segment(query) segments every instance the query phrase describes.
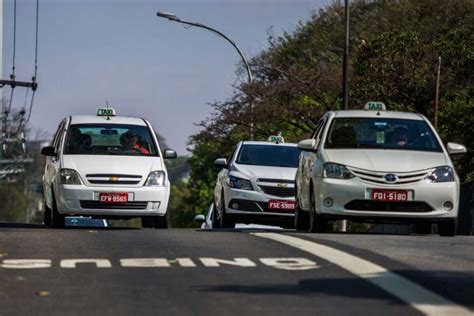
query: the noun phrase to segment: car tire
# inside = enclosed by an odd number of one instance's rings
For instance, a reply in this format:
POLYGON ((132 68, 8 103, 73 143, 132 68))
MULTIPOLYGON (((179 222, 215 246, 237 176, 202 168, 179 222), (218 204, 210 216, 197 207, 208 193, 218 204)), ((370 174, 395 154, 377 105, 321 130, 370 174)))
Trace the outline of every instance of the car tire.
POLYGON ((51 211, 51 227, 55 229, 60 228, 65 228, 65 215, 59 213, 57 209, 57 206, 55 197, 53 194, 53 207, 51 211))
POLYGON ((154 218, 151 216, 144 216, 142 217, 141 218, 141 224, 142 228, 154 228, 154 218))
POLYGON ((226 214, 225 209, 225 201, 224 192, 222 192, 221 195, 221 215, 219 221, 219 227, 222 228, 234 228, 235 226, 235 222, 231 219, 230 219, 228 214, 226 214))
POLYGON ((221 210, 219 210, 217 209, 217 205, 214 200, 213 206, 214 204, 214 207, 212 215, 212 228, 221 228, 220 223, 220 217, 219 219, 218 214, 221 213, 222 214, 221 210))
POLYGON ((166 229, 168 228, 168 224, 166 214, 163 216, 154 216, 153 219, 153 225, 155 229, 166 229))
POLYGON ((444 236, 451 237, 455 236, 456 232, 456 228, 457 224, 455 220, 449 220, 445 221, 438 223, 438 232, 440 236, 444 236))
POLYGON ((432 224, 430 223, 416 223, 415 226, 415 233, 417 234, 426 235, 430 235, 432 231, 432 224))
POLYGON ((295 211, 294 226, 297 231, 308 231, 309 229, 309 214, 306 212, 300 209, 298 201, 296 203, 295 211))
POLYGON ((321 216, 316 213, 314 197, 314 196, 311 190, 310 201, 311 205, 309 219, 309 231, 312 233, 326 233, 328 230, 328 221, 321 216))
POLYGON ((48 207, 46 203, 44 203, 43 223, 46 226, 51 226, 51 216, 52 210, 48 207))

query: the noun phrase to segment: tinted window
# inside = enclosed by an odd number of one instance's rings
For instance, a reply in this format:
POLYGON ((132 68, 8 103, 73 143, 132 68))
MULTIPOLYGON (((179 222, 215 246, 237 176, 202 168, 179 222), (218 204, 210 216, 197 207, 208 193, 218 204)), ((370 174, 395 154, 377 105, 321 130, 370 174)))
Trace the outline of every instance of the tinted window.
POLYGON ((298 163, 300 151, 297 147, 282 146, 276 145, 246 145, 242 145, 236 161, 238 164, 253 165, 298 168, 298 163))
POLYGON ((333 122, 326 139, 325 148, 342 148, 346 149, 359 148, 374 148, 406 150, 433 151, 440 152, 441 148, 431 128, 425 121, 419 120, 393 119, 373 118, 336 118, 333 122))
POLYGON ((67 140, 64 152, 65 154, 108 155, 115 155, 158 156, 158 154, 149 130, 146 126, 132 125, 108 124, 78 124, 70 126, 67 135, 67 140))

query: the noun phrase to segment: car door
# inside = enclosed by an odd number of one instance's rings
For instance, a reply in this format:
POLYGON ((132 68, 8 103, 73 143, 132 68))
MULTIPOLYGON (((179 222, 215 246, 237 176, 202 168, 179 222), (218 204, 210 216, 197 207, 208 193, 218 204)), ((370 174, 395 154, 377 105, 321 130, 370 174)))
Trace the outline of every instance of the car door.
POLYGON ((51 209, 53 205, 52 201, 53 195, 53 182, 56 176, 59 171, 60 165, 60 154, 61 142, 63 138, 66 123, 66 119, 60 123, 53 139, 52 146, 55 148, 56 156, 50 157, 51 156, 46 157, 46 162, 44 174, 43 179, 43 184, 45 202, 51 209))
POLYGON ((316 128, 311 137, 311 138, 316 140, 316 145, 315 150, 311 151, 302 151, 300 156, 299 163, 296 180, 297 184, 298 203, 302 209, 306 210, 310 210, 310 193, 311 175, 313 170, 313 166, 316 159, 316 149, 318 148, 320 139, 321 133, 324 129, 326 121, 326 114, 318 123, 316 128))

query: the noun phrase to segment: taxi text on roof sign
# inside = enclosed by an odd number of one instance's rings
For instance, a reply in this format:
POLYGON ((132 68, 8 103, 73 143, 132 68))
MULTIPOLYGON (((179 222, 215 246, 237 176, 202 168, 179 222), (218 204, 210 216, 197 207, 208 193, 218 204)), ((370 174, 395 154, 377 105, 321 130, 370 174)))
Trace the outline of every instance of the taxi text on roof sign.
POLYGON ((383 102, 371 101, 369 102, 367 102, 364 106, 364 110, 382 111, 384 111, 386 110, 386 106, 385 105, 383 102))
POLYGON ((97 114, 97 116, 115 116, 116 114, 115 110, 112 108, 99 108, 97 114))

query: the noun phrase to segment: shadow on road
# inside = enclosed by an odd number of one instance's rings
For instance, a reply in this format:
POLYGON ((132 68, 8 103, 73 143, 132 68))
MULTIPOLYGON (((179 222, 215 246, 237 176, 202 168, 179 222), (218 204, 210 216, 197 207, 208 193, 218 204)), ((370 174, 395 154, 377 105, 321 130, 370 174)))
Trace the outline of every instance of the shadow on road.
MULTIPOLYGON (((52 229, 46 225, 40 224, 22 223, 18 223, 0 222, 0 228, 10 228, 33 229, 52 229)), ((104 231, 111 230, 140 230, 139 228, 131 227, 107 227, 85 226, 65 226, 67 227, 63 229, 72 230, 85 230, 83 229, 92 230, 90 229, 97 230, 106 230, 104 231)))

